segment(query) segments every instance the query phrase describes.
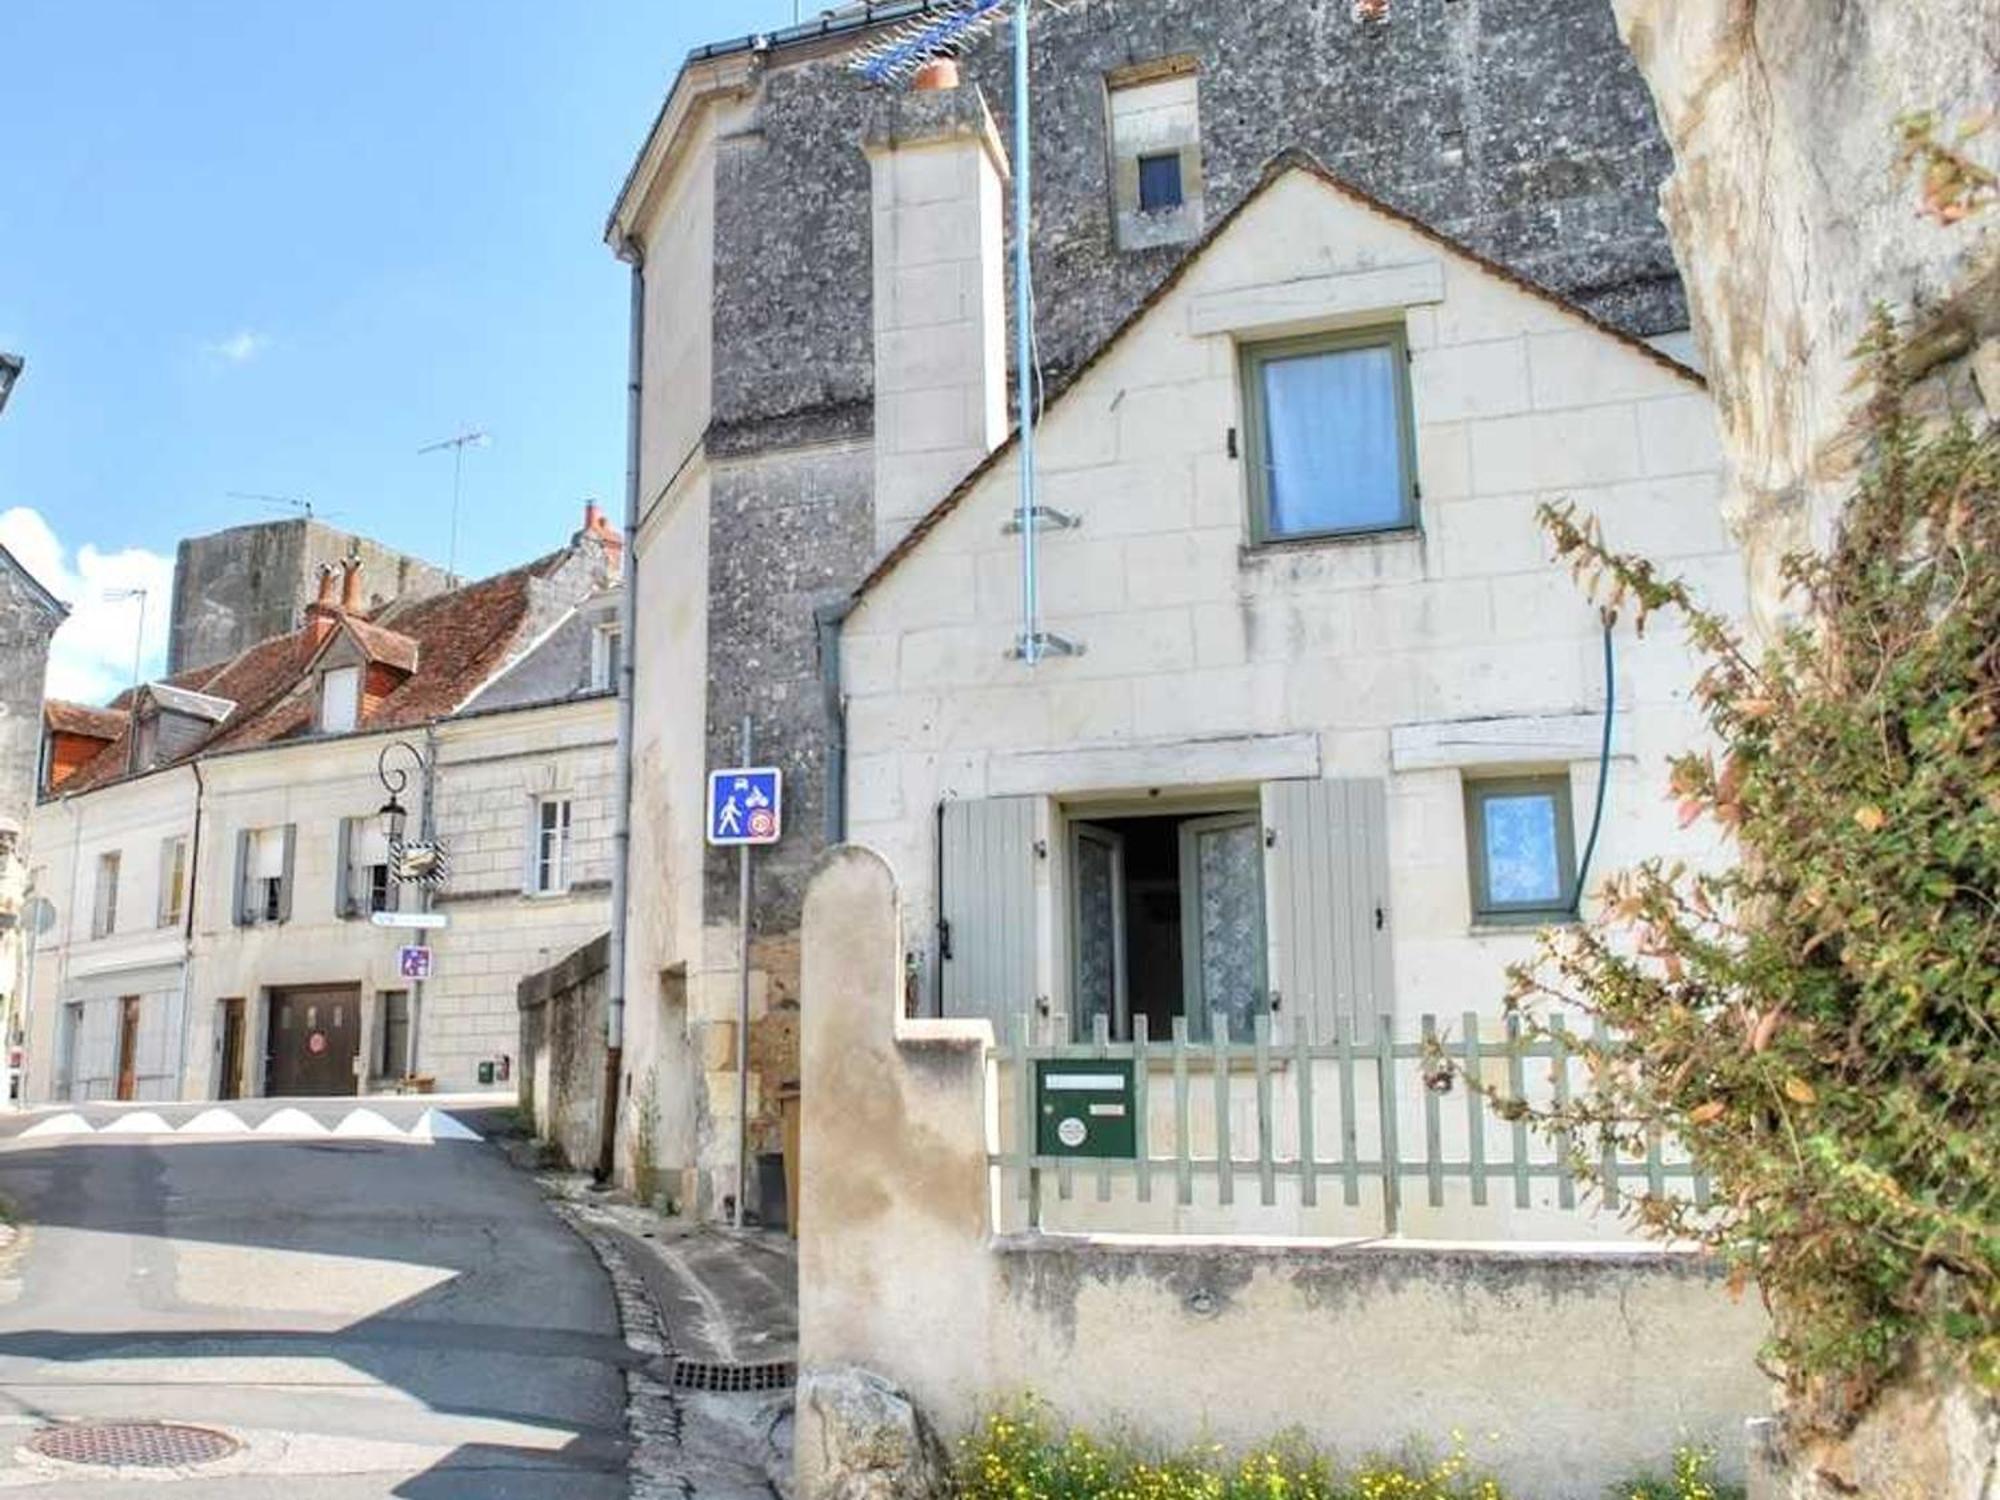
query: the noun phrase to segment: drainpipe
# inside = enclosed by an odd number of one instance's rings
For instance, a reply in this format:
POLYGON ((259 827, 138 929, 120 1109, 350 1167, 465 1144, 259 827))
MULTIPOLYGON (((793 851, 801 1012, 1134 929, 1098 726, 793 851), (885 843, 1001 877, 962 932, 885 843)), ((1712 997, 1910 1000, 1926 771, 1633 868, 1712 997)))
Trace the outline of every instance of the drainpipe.
POLYGON ((627 408, 627 458, 617 699, 611 914, 608 948, 606 1050, 596 1179, 602 1184, 613 1178, 624 1047, 625 986, 634 734, 634 664, 638 651, 636 615, 645 300, 643 247, 628 236, 618 245, 617 256, 630 267, 630 294, 627 408))
POLYGON ((189 761, 196 793, 184 884, 182 923, 183 948, 182 1019, 178 1082, 182 1093, 186 1092, 194 999, 192 976, 194 953, 195 907, 198 878, 205 785, 199 759, 189 761))
POLYGON ((847 742, 841 656, 841 627, 855 605, 850 596, 815 607, 823 703, 828 726, 824 834, 828 848, 846 841, 846 800, 845 795, 847 742))

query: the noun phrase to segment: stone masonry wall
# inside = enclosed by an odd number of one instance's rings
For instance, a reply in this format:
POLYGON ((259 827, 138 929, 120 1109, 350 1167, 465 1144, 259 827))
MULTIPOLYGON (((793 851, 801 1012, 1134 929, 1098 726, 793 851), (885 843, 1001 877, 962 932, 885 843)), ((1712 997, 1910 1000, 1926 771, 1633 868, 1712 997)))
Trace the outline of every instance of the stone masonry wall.
POLYGON ((294 630, 301 610, 317 592, 317 568, 359 551, 369 609, 399 598, 414 599, 441 592, 449 584, 445 574, 431 564, 310 519, 299 518, 246 525, 180 542, 176 557, 169 642, 168 674, 225 661, 256 642, 294 630))
MULTIPOLYGON (((1211 0, 1096 0, 1083 6, 1037 9, 1035 235, 1039 344, 1048 382, 1059 382, 1178 260, 1182 246, 1119 251, 1112 230, 1104 74, 1132 62, 1185 53, 1198 61, 1205 205, 1212 220, 1230 209, 1280 150, 1302 146, 1364 188, 1645 336, 1685 327, 1684 303, 1654 200, 1670 162, 1646 93, 1602 0, 1405 0, 1385 26, 1355 24, 1348 3, 1221 4, 1211 0)), ((722 140, 716 156, 711 457, 719 464, 711 537, 708 736, 711 765, 732 760, 741 711, 758 713, 759 758, 787 767, 793 801, 787 847, 766 863, 757 916, 766 933, 795 927, 802 876, 820 843, 819 804, 826 735, 811 610, 853 584, 873 549, 868 439, 872 426, 870 194, 861 142, 870 91, 834 56, 776 66, 761 79, 754 126, 722 140)), ((1006 138, 1008 39, 1004 29, 967 57, 967 77, 982 87, 1006 138)), ((735 889, 723 864, 711 860, 705 903, 708 922, 733 921, 735 889)))

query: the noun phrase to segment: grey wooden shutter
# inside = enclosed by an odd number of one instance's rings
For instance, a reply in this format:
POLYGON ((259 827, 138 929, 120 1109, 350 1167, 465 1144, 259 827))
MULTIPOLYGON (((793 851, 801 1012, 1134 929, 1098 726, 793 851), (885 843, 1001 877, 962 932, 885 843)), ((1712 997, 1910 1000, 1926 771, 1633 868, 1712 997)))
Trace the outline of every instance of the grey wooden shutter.
POLYGON ((985 1017, 993 1022, 997 1036, 1008 1037, 1016 1017, 1033 1009, 1036 999, 1036 797, 953 800, 944 804, 940 825, 941 851, 939 962, 943 1014, 950 1017, 985 1017))
POLYGON ((1266 783, 1261 790, 1265 829, 1266 920, 1270 944, 1269 980, 1277 996, 1280 1017, 1308 1025, 1317 1039, 1329 1039, 1336 1021, 1369 1037, 1378 1016, 1394 1012, 1385 785, 1379 778, 1339 780, 1289 780, 1266 783))
POLYGON ((355 874, 353 864, 355 818, 344 817, 339 820, 334 886, 334 908, 337 918, 348 918, 357 914, 360 904, 357 899, 355 874))
POLYGON ((277 919, 280 923, 290 921, 292 910, 296 848, 296 824, 286 824, 283 829, 282 868, 277 919))
POLYGON ((253 834, 250 829, 240 829, 237 835, 233 906, 233 919, 236 926, 250 925, 250 855, 253 834))

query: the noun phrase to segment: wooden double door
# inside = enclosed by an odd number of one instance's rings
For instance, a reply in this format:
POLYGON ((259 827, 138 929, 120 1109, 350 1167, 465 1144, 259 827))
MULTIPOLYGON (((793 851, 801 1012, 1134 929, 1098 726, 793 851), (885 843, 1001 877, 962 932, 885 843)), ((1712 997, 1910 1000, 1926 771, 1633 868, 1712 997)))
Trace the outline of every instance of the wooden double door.
POLYGON ((265 1092, 269 1096, 348 1096, 359 1091, 356 1064, 359 1055, 361 1030, 359 985, 278 989, 270 994, 267 1038, 265 1092))

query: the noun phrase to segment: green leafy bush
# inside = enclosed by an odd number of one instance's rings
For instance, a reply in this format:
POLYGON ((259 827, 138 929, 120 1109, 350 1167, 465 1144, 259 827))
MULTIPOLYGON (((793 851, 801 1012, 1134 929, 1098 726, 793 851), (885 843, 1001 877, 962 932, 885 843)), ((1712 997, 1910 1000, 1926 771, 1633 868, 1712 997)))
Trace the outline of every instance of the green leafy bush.
POLYGON ((1563 1014, 1603 1018, 1619 1042, 1586 1048, 1593 1084, 1564 1108, 1513 1110, 1570 1139, 1581 1174, 1605 1141, 1634 1152, 1658 1132, 1680 1138, 1713 1176, 1718 1201, 1706 1210, 1679 1196, 1636 1200, 1638 1220, 1656 1235, 1700 1242, 1728 1260, 1737 1285, 1754 1278, 1774 1319, 1767 1366, 1784 1385, 1795 1429, 1842 1429, 1909 1360, 1936 1355, 1991 1382, 2000 1366, 2000 745, 2000 439, 1962 424, 1923 426, 1906 410, 1902 349, 1884 318, 1862 351, 1873 390, 1862 426, 1867 462, 1831 550, 1786 562, 1797 615, 1761 652, 1645 559, 1615 553, 1568 507, 1543 512, 1553 539, 1608 613, 1677 615, 1706 665, 1695 689, 1715 746, 1679 758, 1672 773, 1684 824, 1706 818, 1734 840, 1741 862, 1717 875, 1653 861, 1607 880, 1591 924, 1544 933, 1537 961, 1513 970, 1509 1007, 1541 1035, 1563 1014))

